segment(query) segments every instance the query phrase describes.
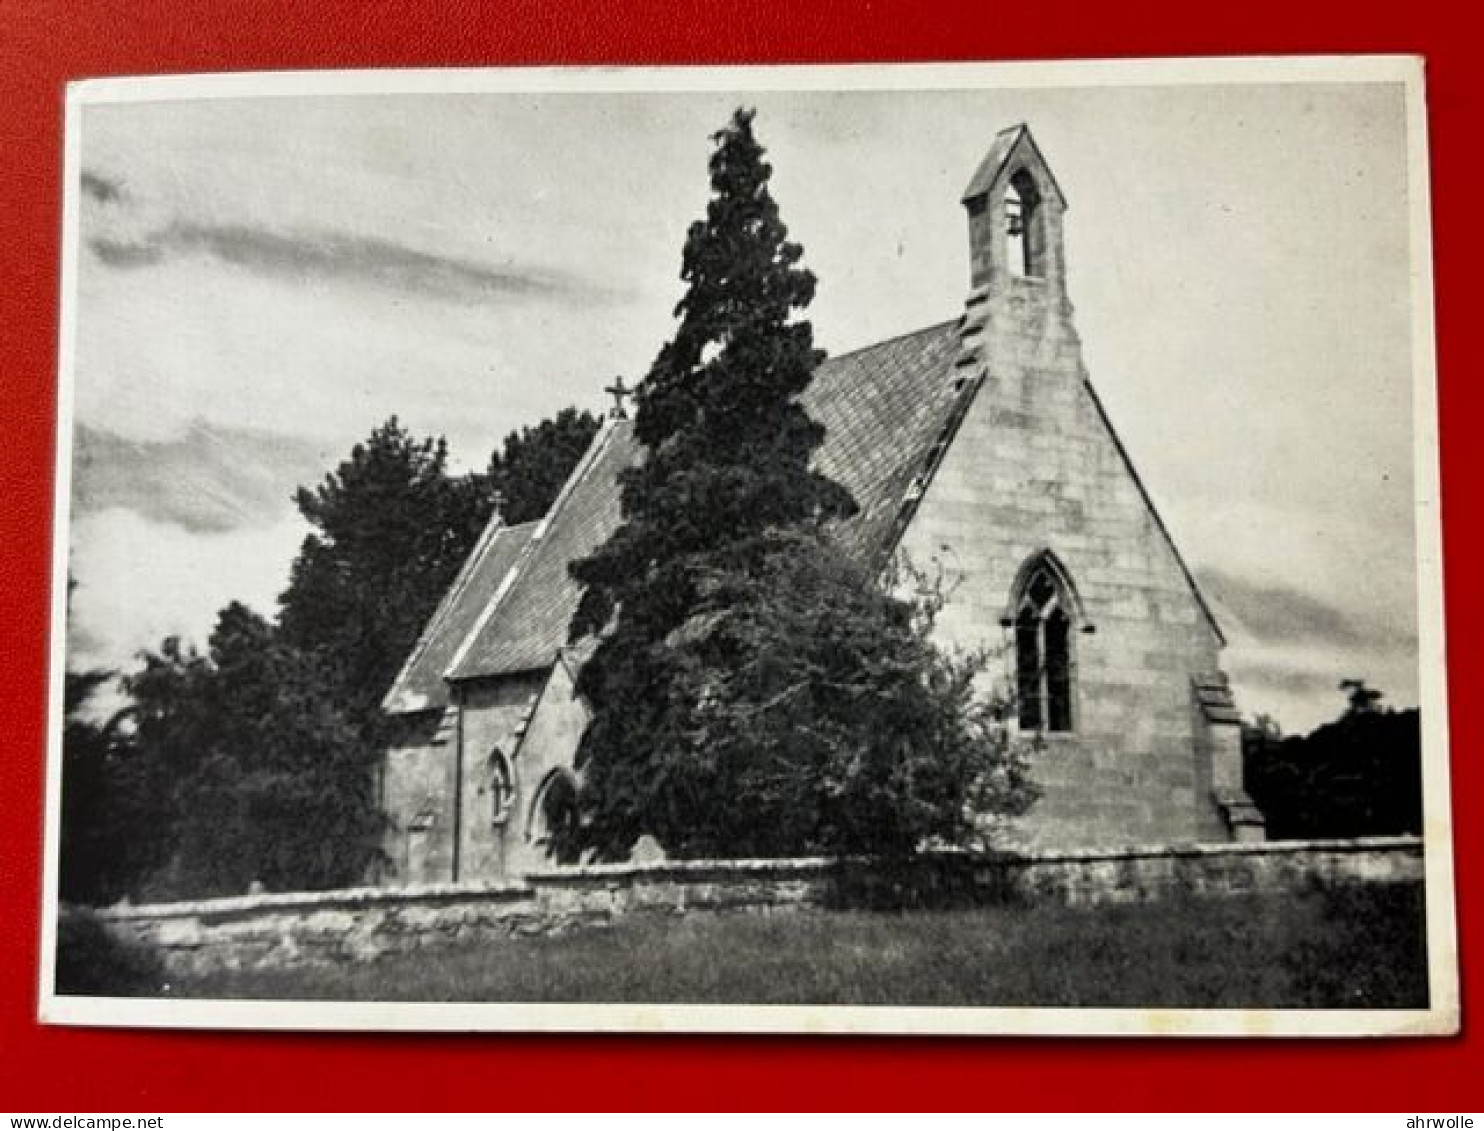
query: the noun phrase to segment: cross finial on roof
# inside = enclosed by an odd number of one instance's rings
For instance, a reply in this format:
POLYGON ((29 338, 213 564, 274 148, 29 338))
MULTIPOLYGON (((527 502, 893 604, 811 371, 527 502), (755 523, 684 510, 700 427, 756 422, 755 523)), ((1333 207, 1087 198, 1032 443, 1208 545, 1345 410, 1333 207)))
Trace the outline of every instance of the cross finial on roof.
POLYGON ((628 415, 625 404, 625 399, 632 395, 634 390, 625 386, 622 376, 616 377, 612 385, 605 387, 604 391, 608 393, 614 397, 615 403, 610 412, 610 416, 615 419, 627 419, 628 415))

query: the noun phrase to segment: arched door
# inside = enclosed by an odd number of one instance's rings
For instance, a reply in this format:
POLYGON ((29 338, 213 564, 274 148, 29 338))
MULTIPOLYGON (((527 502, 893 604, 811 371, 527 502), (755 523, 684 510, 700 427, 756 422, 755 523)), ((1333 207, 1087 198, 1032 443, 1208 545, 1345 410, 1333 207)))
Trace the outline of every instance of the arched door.
POLYGON ((578 805, 577 786, 571 774, 564 770, 556 770, 547 776, 534 799, 529 820, 529 839, 553 862, 564 864, 577 863, 579 854, 576 837, 580 822, 580 811, 578 805))

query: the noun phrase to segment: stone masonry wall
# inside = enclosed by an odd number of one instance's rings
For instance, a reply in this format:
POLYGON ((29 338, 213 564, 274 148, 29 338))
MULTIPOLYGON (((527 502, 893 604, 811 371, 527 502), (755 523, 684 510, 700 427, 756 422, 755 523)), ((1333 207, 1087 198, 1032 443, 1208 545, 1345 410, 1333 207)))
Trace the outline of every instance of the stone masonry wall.
POLYGON ((940 638, 959 647, 1003 649, 1008 689, 1013 635, 999 624, 1008 615, 1018 572, 1033 555, 1049 549, 1067 570, 1083 611, 1072 640, 1075 677, 1073 732, 1049 735, 1033 774, 1045 794, 1020 828, 1025 843, 1045 846, 1221 839, 1228 835, 1212 800, 1211 746, 1193 702, 1192 679, 1219 668, 1219 642, 1087 384, 1069 306, 1056 280, 1013 279, 970 297, 961 376, 982 382, 903 539, 900 550, 919 570, 937 563, 950 597, 936 624, 940 638))
MULTIPOLYGON (((853 865, 823 859, 761 861, 689 861, 585 866, 533 872, 520 881, 429 885, 316 893, 265 894, 190 903, 114 907, 95 914, 107 930, 124 945, 152 949, 172 972, 187 975, 219 970, 363 961, 473 940, 551 934, 604 925, 627 913, 769 913, 801 906, 839 906, 844 893, 867 890, 858 883, 846 883, 853 865)), ((919 866, 972 901, 1037 900, 1079 904, 1150 901, 1185 893, 1287 892, 1348 883, 1421 882, 1424 860, 1420 838, 1399 838, 1135 848, 1112 851, 1045 852, 995 856, 948 852, 925 855, 919 866)), ((854 866, 856 881, 870 871, 854 866)))
POLYGON ((513 676, 467 685, 463 690, 462 751, 463 762, 461 840, 458 879, 486 879, 508 876, 513 872, 506 859, 506 825, 496 825, 492 818, 490 787, 492 752, 498 748, 511 759, 548 673, 544 672, 513 676))
POLYGON ((516 876, 547 865, 547 845, 539 840, 540 822, 536 809, 541 790, 554 772, 574 773, 572 763, 590 716, 584 703, 576 694, 572 674, 563 660, 555 664, 531 716, 513 760, 515 795, 509 819, 501 832, 505 841, 501 858, 507 876, 516 876))
MULTIPOLYGON (((503 825, 493 821, 491 756, 497 748, 512 758, 547 673, 532 673, 472 684, 463 689, 462 705, 399 720, 400 729, 386 755, 382 783, 382 804, 390 822, 384 843, 388 864, 380 881, 394 885, 497 879, 514 874, 525 862, 508 857, 516 813, 503 825)), ((517 807, 531 795, 517 783, 517 807)))
POLYGON ((398 731, 384 758, 381 787, 381 806, 389 821, 383 844, 387 859, 383 878, 400 884, 438 881, 451 876, 454 821, 450 803, 453 796, 456 750, 452 726, 439 710, 397 720, 398 731))

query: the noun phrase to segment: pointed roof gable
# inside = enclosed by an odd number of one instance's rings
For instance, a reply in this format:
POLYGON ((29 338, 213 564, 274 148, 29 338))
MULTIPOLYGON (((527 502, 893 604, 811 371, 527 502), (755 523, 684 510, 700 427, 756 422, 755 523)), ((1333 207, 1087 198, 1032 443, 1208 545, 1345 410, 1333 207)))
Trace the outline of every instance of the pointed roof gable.
POLYGON ((984 195, 991 189, 1007 168, 1016 163, 1022 155, 1043 173, 1046 181, 1055 193, 1060 206, 1065 209, 1067 205, 1066 197, 1027 126, 1022 123, 999 132, 985 157, 971 179, 961 198, 964 203, 984 195))
POLYGON ((512 577, 512 570, 538 524, 530 523, 506 528, 497 514, 489 523, 432 616, 383 701, 382 708, 391 714, 404 714, 444 708, 448 702, 448 690, 443 675, 456 650, 487 607, 496 599, 502 585, 512 577))

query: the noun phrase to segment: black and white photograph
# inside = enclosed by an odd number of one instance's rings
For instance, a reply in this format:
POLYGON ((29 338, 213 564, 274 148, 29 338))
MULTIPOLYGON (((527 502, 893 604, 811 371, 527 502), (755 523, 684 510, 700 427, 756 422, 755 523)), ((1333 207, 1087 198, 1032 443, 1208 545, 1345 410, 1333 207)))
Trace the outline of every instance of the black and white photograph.
POLYGON ((1424 81, 1417 59, 1336 57, 994 65, 302 72, 84 81, 68 90, 42 1020, 193 1027, 1202 1035, 1427 1035, 1458 1031, 1424 81))

